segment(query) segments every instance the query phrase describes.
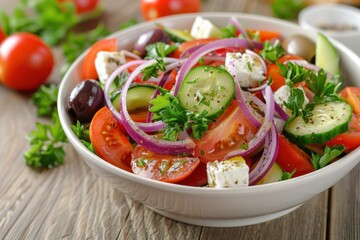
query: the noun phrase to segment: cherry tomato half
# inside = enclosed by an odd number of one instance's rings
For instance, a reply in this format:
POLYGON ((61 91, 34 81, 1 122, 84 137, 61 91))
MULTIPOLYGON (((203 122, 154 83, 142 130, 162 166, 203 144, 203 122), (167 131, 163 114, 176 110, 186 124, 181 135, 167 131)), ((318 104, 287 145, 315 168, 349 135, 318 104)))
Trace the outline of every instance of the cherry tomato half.
POLYGON ((78 14, 87 13, 91 12, 95 10, 99 4, 99 0, 56 0, 59 2, 73 2, 75 5, 76 13, 78 14))
POLYGON ((141 10, 143 17, 147 20, 156 19, 156 18, 170 15, 184 13, 199 12, 200 10, 201 4, 201 0, 142 0, 141 3, 141 10))
POLYGON ((175 183, 180 181, 184 179, 190 175, 196 169, 200 162, 198 158, 182 156, 161 155, 154 153, 139 145, 134 149, 133 158, 131 164, 133 172, 137 175, 144 177, 161 181, 175 183))
POLYGON ((111 112, 107 107, 103 107, 96 113, 91 122, 89 130, 90 132, 90 139, 96 153, 100 157, 106 161, 114 165, 127 171, 131 172, 130 163, 131 159, 131 155, 133 148, 131 144, 124 134, 123 132, 124 130, 122 125, 116 121, 111 112))
POLYGON ((0 50, 0 78, 3 84, 8 87, 20 91, 30 91, 35 90, 47 80, 54 66, 54 59, 50 48, 36 35, 29 33, 17 33, 6 38, 1 45, 0 50))

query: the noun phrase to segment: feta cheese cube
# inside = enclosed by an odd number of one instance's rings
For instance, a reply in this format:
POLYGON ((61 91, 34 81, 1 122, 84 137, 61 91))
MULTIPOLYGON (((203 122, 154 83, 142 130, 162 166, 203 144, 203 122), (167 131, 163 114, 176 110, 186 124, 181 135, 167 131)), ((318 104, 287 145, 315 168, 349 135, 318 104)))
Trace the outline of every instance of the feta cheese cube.
POLYGON ((105 83, 106 81, 109 77, 118 67, 126 62, 125 57, 123 52, 114 52, 100 51, 99 53, 98 51, 95 61, 95 66, 100 82, 105 83))
POLYGON ((198 39, 214 37, 220 37, 221 33, 221 31, 210 21, 201 17, 196 17, 191 29, 190 34, 193 38, 198 39))
POLYGON ((258 82, 262 81, 265 79, 263 67, 259 59, 249 54, 243 54, 239 52, 235 53, 226 53, 225 66, 226 70, 235 78, 237 78, 239 82, 241 87, 253 87, 257 86, 258 82))
POLYGON ((249 168, 242 157, 236 157, 231 159, 219 162, 217 161, 207 163, 207 171, 208 183, 209 187, 218 188, 234 188, 248 186, 249 184, 249 168))
MULTIPOLYGON (((291 110, 287 108, 284 104, 285 101, 286 103, 289 99, 290 95, 290 87, 286 85, 282 86, 274 92, 274 99, 277 104, 290 116, 292 115, 291 110)), ((304 94, 304 104, 301 106, 305 107, 309 102, 309 100, 306 95, 302 87, 298 87, 304 94)))

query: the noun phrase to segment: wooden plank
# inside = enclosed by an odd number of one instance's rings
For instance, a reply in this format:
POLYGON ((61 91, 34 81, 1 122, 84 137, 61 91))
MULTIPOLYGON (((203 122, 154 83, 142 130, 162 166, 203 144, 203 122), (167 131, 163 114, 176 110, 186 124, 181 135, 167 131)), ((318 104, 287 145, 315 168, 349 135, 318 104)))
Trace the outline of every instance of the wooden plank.
POLYGON ((332 188, 331 193, 330 211, 329 234, 329 239, 337 240, 338 239, 360 239, 360 188, 357 186, 360 186, 360 164, 355 169, 332 188))

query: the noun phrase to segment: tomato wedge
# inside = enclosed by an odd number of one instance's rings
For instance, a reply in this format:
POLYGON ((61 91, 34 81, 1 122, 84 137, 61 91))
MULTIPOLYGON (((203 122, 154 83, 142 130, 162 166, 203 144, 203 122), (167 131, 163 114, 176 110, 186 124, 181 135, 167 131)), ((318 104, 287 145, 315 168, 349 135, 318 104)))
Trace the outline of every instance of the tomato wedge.
POLYGON ((345 100, 348 103, 352 106, 353 110, 354 113, 359 114, 360 114, 360 88, 356 87, 346 87, 342 90, 341 90, 340 94, 345 100))
POLYGON ((315 170, 311 162, 311 157, 296 145, 292 143, 288 140, 281 134, 279 134, 279 148, 277 157, 276 161, 284 171, 290 173, 295 170, 293 177, 300 176, 311 172, 315 170))
POLYGON ((111 112, 107 107, 103 107, 96 113, 91 122, 89 132, 90 130, 90 139, 96 153, 100 157, 106 161, 124 170, 131 172, 130 164, 133 148, 131 144, 123 132, 123 126, 116 121, 111 112))
POLYGON ((131 162, 132 169, 135 174, 143 177, 171 183, 176 183, 184 179, 190 175, 196 169, 200 162, 198 158, 190 157, 179 156, 163 155, 157 154, 150 151, 142 146, 139 145, 135 147, 133 154, 133 158, 131 162))
POLYGON ((206 164, 201 162, 200 163, 194 171, 186 178, 179 182, 177 183, 181 185, 194 186, 202 186, 206 185, 208 181, 207 180, 206 164))
POLYGON ((89 51, 86 55, 84 59, 81 71, 81 77, 83 80, 92 79, 98 79, 98 75, 95 66, 95 61, 97 53, 101 51, 116 51, 117 49, 117 39, 115 38, 112 38, 108 39, 104 39, 97 42, 93 45, 91 47, 89 51))
POLYGON ((346 146, 344 152, 347 153, 355 149, 360 146, 360 114, 353 113, 351 123, 350 121, 349 131, 339 135, 334 138, 326 143, 326 145, 331 146, 331 147, 335 145, 342 145, 346 146))
POLYGON ((251 34, 258 34, 259 36, 259 40, 260 42, 264 42, 268 40, 279 39, 281 37, 281 33, 275 31, 263 30, 255 30, 251 29, 246 31, 250 33, 251 34))
POLYGON ((245 146, 248 142, 256 133, 258 129, 251 124, 246 118, 238 106, 237 102, 233 100, 223 114, 217 119, 215 123, 210 126, 209 129, 200 140, 196 141, 196 148, 195 150, 196 156, 199 156, 201 161, 206 163, 208 162, 212 162, 216 160, 223 160, 229 151, 235 150, 241 148, 243 144, 245 146))

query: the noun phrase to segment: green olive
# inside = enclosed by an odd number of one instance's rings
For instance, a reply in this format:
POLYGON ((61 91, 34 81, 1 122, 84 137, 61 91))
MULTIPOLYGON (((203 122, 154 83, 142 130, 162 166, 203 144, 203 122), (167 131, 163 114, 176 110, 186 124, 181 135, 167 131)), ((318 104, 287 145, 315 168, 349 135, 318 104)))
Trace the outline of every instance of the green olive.
POLYGON ((316 50, 316 46, 314 41, 307 37, 302 35, 292 35, 285 38, 283 44, 284 49, 290 54, 296 55, 301 57, 310 62, 314 58, 316 50))

